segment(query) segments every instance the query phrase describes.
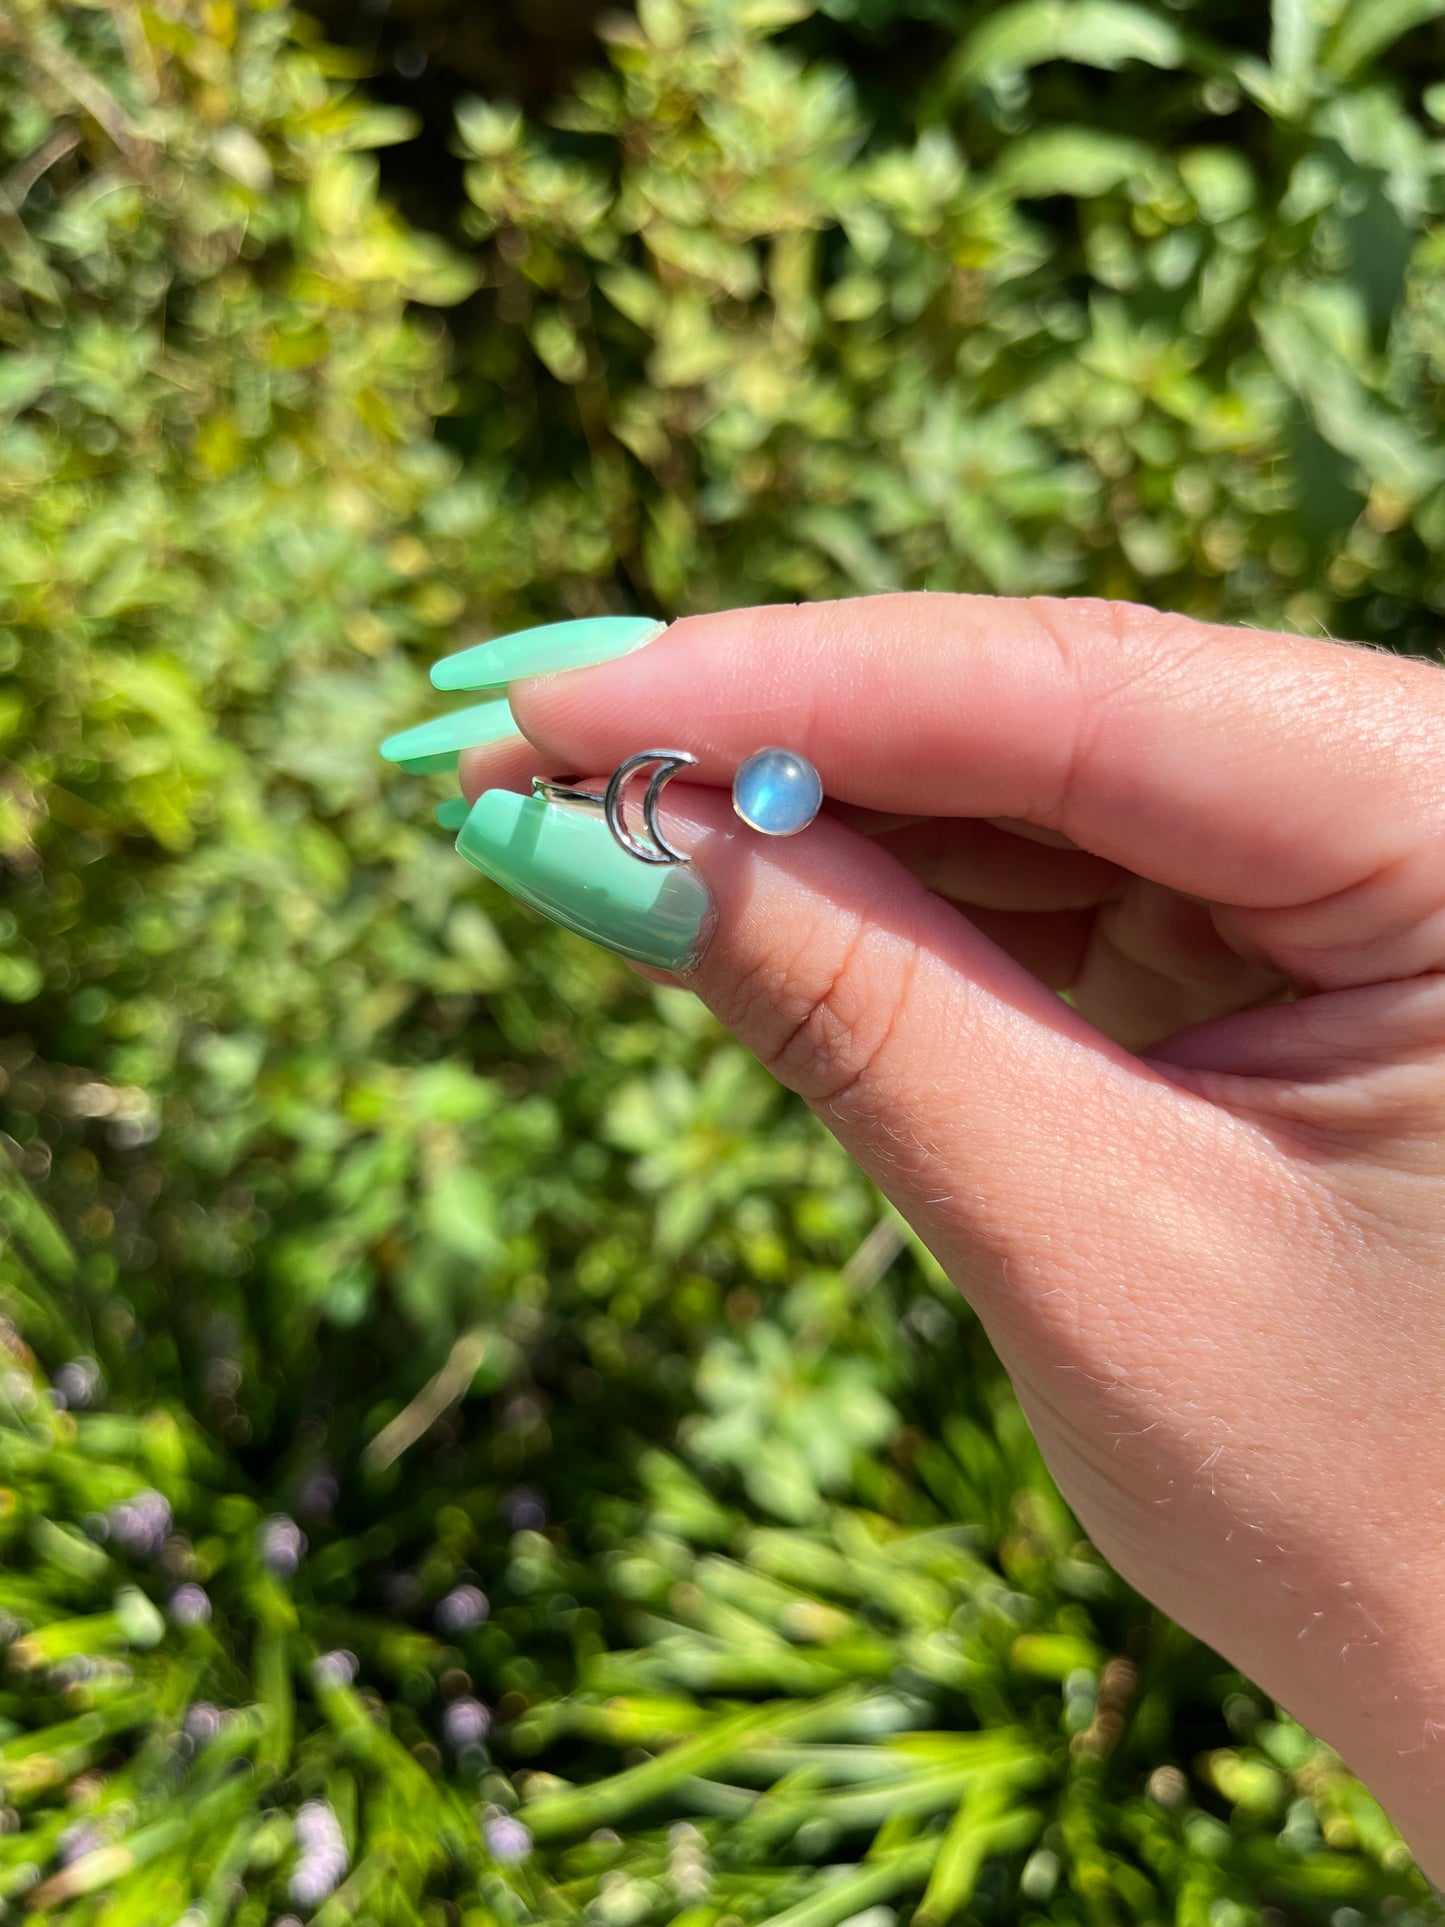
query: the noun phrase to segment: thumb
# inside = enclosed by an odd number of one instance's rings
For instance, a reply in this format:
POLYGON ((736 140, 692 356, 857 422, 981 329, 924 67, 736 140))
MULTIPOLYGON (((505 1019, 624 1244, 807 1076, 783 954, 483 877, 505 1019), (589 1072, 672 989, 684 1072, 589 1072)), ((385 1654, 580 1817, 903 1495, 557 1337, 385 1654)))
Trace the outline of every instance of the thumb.
MULTIPOLYGON (((773 842, 741 828, 719 791, 675 783, 668 789, 667 838, 692 856, 691 865, 654 869, 617 850, 600 814, 492 790, 479 801, 457 849, 532 905, 646 963, 681 968, 684 981, 777 1078, 802 1096, 906 1217, 976 1304, 1002 1349, 1037 1352, 1062 1305, 1047 1302, 1081 1248, 1107 1272, 1177 1277, 1175 1190, 1232 1181, 1220 1141, 1233 1132, 1240 1157, 1260 1154, 1250 1129, 1101 1035, 873 841, 825 813, 801 836, 773 842), (707 938, 700 958, 678 934, 685 889, 689 928, 707 938), (611 906, 626 895, 631 923, 625 930, 611 906)), ((1083 1340, 1077 1306, 1069 1319, 1073 1341, 1083 1340)))

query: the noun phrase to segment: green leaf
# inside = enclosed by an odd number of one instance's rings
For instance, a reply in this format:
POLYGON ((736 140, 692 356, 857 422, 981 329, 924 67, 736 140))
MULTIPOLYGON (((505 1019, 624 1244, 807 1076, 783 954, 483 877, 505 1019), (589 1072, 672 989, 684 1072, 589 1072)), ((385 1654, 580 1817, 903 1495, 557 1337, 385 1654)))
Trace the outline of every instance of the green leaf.
POLYGON ((994 171, 994 181, 1011 195, 1026 199, 1065 195, 1084 201, 1120 188, 1133 179, 1159 171, 1159 155, 1146 142, 1081 126, 1062 126, 1034 132, 1013 143, 994 171))
POLYGON ((0 1246, 19 1240, 30 1257, 52 1281, 64 1281, 73 1277, 77 1269, 74 1251, 52 1217, 14 1166, 7 1151, 0 1146, 0 1246))
POLYGON ((811 17, 817 10, 817 0, 715 0, 720 21, 763 35, 776 34, 811 17))
POLYGON ((1261 337, 1272 365, 1308 411, 1320 434, 1334 448, 1353 459, 1365 475, 1407 503, 1415 503, 1445 478, 1445 455, 1435 438, 1392 409, 1366 386, 1357 371, 1365 357, 1363 303, 1338 299, 1335 291, 1320 289, 1291 303, 1262 310, 1257 318, 1261 337))
POLYGON ((899 1893, 924 1883, 939 1848, 935 1836, 904 1846, 824 1884, 807 1899, 773 1917, 769 1927, 834 1927, 850 1917, 867 1917, 867 1910, 899 1893))
POLYGON ((1011 1811, 1008 1791, 985 1784, 969 1791, 961 1803, 944 1836, 925 1893, 913 1917, 913 1927, 944 1927, 969 1905, 986 1861, 995 1854, 1014 1851, 1029 1844, 1041 1828, 1041 1815, 1029 1810, 1011 1811))
POLYGON ((128 1586, 120 1588, 115 1595, 113 1608, 117 1625, 122 1636, 130 1646, 143 1649, 155 1647, 165 1635, 165 1623, 162 1615, 150 1599, 137 1588, 128 1586))
POLYGON ((1336 81, 1358 80, 1363 70, 1411 30, 1445 16, 1445 0, 1350 0, 1330 37, 1321 64, 1336 81))
POLYGON ((9 354, 0 360, 0 415, 18 413, 26 408, 53 383, 57 362, 53 355, 41 351, 22 354, 9 354))
POLYGON ((429 1188, 422 1220, 428 1233, 451 1252, 474 1263, 489 1264, 496 1261, 500 1247, 497 1202, 492 1188, 481 1174, 460 1165, 442 1172, 429 1188))
POLYGON ((1201 217, 1213 226, 1233 220, 1255 204, 1257 193, 1255 175, 1247 159, 1230 146, 1188 148, 1178 158, 1179 174, 1198 205, 1201 217))
POLYGON ((434 307, 448 307, 460 302, 475 291, 481 277, 476 265, 439 240, 422 234, 410 236, 405 250, 395 265, 395 280, 411 299, 434 307))
POLYGON ((797 518, 797 529, 832 559, 843 573, 849 587, 856 592, 869 593, 898 590, 904 585, 894 563, 883 548, 870 537, 863 518, 853 513, 819 507, 802 513, 797 518))
POLYGON ((1303 111, 1313 91, 1320 36, 1339 4, 1339 0, 1271 0, 1270 68, 1281 113, 1293 117, 1303 111))
POLYGON ((231 125, 218 130, 212 140, 212 154, 217 166, 256 193, 265 193, 271 186, 274 178, 271 163, 264 147, 247 128, 237 125, 231 125))
POLYGON ((945 94, 983 83, 994 84, 1051 60, 1067 60, 1093 68, 1116 69, 1134 60, 1162 70, 1183 66, 1187 55, 1182 34, 1168 19, 1126 0, 1015 0, 1015 4, 993 10, 965 41, 946 68, 942 86, 945 94))
POLYGON ((516 150, 522 141, 523 119, 518 110, 471 96, 462 96, 455 107, 457 129, 467 151, 479 158, 495 160, 516 150))
POLYGON ((367 104, 356 108, 347 116, 343 131, 343 145, 352 149, 371 149, 404 143, 415 138, 422 125, 421 117, 411 110, 395 106, 367 104))
POLYGON ((587 372, 587 356, 585 346, 570 323, 556 309, 544 309, 528 323, 528 337, 540 360, 557 380, 570 385, 584 380, 587 372))

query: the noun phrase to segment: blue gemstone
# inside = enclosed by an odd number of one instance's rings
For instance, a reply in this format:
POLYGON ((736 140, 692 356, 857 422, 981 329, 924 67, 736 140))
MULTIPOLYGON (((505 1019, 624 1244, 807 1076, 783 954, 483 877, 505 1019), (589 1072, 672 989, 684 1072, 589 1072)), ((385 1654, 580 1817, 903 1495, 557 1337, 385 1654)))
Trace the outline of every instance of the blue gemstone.
POLYGON ((765 835, 784 836, 803 830, 817 815, 823 796, 821 780, 813 765, 797 753, 778 747, 764 747, 740 764, 733 782, 733 808, 746 824, 765 835))

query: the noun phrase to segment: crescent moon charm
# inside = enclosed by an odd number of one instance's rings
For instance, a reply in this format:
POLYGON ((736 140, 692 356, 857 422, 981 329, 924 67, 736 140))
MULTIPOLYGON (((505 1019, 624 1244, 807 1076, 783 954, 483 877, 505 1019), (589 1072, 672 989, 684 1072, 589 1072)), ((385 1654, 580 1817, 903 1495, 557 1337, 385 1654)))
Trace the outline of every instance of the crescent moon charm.
POLYGON ((604 812, 610 830, 620 845, 642 861, 654 864, 690 862, 688 855, 671 845, 662 831, 657 818, 658 805, 664 786, 680 769, 695 764, 698 759, 687 752, 650 750, 635 754, 620 764, 609 779, 604 796, 604 812), (638 838, 627 828, 624 818, 625 791, 629 780, 653 761, 659 765, 647 785, 642 806, 643 824, 651 845, 638 838))
POLYGON ((690 856, 669 843, 658 822, 658 807, 664 786, 679 770, 696 764, 697 758, 689 752, 670 749, 650 749, 630 756, 614 770, 602 795, 562 782, 533 778, 533 793, 555 801, 579 803, 602 809, 608 828, 620 847, 642 862, 657 866, 690 862, 690 856), (642 840, 628 828, 624 818, 625 794, 628 783, 649 764, 658 764, 647 785, 642 804, 643 827, 650 842, 642 840))

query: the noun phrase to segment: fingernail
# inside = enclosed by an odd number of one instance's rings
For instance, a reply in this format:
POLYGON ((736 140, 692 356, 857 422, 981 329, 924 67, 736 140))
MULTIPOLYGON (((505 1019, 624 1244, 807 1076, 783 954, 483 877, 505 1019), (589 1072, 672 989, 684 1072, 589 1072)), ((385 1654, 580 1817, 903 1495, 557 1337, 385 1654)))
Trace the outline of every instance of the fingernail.
POLYGON ((685 970, 702 958, 717 917, 711 891, 690 864, 649 865, 626 853, 613 838, 600 812, 494 789, 478 797, 456 842, 460 854, 517 898, 563 926, 629 959, 664 969, 685 970))
POLYGON ((435 820, 440 828, 451 831, 459 831, 465 822, 470 812, 471 806, 466 797, 460 795, 448 798, 436 807, 435 820))
POLYGON ((442 659, 430 671, 433 684, 442 690, 473 690, 502 687, 513 680, 592 666, 632 652, 662 634, 667 624, 642 616, 606 616, 545 625, 493 639, 442 659))
POLYGON ((380 755, 412 773, 433 773, 456 768, 461 750, 492 744, 510 736, 521 736, 505 698, 477 704, 436 718, 393 735, 381 744, 380 755))

